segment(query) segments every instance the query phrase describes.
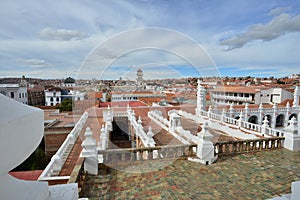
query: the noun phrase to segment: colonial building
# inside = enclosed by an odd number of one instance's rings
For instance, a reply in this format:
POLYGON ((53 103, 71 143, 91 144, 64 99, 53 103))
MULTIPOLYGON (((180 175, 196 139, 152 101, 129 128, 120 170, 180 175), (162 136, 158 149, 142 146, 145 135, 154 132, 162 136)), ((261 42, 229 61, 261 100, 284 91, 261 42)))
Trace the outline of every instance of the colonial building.
POLYGON ((46 106, 54 106, 61 103, 64 99, 72 99, 76 101, 83 100, 84 100, 84 96, 85 94, 79 91, 75 91, 71 88, 64 88, 56 87, 52 87, 45 90, 45 102, 46 106))
POLYGON ((24 104, 28 104, 27 84, 25 77, 23 77, 20 82, 19 84, 0 84, 0 93, 17 101, 24 104))
POLYGON ((293 93, 281 88, 274 88, 243 86, 233 87, 235 86, 225 86, 223 87, 219 87, 210 91, 211 95, 211 99, 212 103, 219 104, 226 104, 245 105, 246 103, 251 104, 274 104, 274 103, 278 104, 288 99, 292 99, 293 97, 293 93))
POLYGON ((137 70, 137 74, 136 83, 137 87, 139 87, 143 86, 143 72, 140 68, 137 70))
POLYGON ((69 77, 65 79, 63 84, 62 85, 62 86, 69 87, 75 87, 76 83, 75 84, 75 79, 74 79, 70 77, 69 77))
POLYGON ((111 95, 111 100, 112 102, 125 101, 138 101, 139 98, 164 98, 167 96, 164 94, 156 94, 152 92, 112 92, 111 95))
POLYGON ((57 87, 52 87, 46 90, 45 91, 45 105, 48 106, 54 106, 61 103, 62 102, 61 97, 61 88, 57 87))
POLYGON ((36 88, 28 88, 28 105, 35 106, 41 106, 45 105, 45 96, 44 89, 36 88))

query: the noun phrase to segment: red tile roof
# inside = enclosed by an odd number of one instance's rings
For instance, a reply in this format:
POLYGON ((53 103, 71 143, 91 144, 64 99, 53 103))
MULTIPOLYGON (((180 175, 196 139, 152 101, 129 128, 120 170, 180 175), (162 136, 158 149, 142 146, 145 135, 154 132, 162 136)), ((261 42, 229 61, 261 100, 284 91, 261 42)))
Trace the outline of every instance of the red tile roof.
POLYGON ((37 180, 39 176, 40 176, 43 171, 44 170, 35 170, 33 171, 22 171, 10 172, 9 174, 18 179, 25 180, 37 180))
POLYGON ((101 92, 89 92, 87 95, 88 99, 98 99, 103 97, 103 93, 101 92))
POLYGON ((152 105, 152 103, 156 103, 163 99, 164 98, 153 98, 142 97, 138 98, 139 100, 149 105, 152 105))
POLYGON ((148 105, 140 101, 122 101, 120 102, 101 102, 99 103, 99 107, 108 107, 108 105, 111 107, 127 107, 128 104, 131 107, 137 107, 146 106, 148 105))

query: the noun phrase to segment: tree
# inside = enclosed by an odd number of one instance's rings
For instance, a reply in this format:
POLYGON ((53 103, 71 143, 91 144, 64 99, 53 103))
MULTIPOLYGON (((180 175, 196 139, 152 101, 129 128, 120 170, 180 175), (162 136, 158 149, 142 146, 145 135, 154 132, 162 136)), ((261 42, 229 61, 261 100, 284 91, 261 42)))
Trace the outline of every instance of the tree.
POLYGON ((61 111, 72 111, 73 101, 70 99, 64 99, 61 104, 56 107, 61 111))

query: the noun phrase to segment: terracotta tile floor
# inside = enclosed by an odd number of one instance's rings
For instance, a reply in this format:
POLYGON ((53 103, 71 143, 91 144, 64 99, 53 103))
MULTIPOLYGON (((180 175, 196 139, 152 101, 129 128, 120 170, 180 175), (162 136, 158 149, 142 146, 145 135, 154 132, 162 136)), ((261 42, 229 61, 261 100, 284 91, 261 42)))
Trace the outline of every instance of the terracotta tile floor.
POLYGON ((207 166, 185 160, 178 160, 173 162, 167 161, 159 161, 145 162, 137 164, 132 164, 126 169, 134 171, 138 169, 142 173, 134 173, 109 168, 107 171, 99 171, 99 175, 95 176, 88 175, 83 190, 86 193, 82 196, 91 199, 266 199, 283 194, 290 193, 291 182, 300 179, 300 152, 293 152, 283 149, 278 150, 260 152, 229 157, 221 157, 212 166, 207 166))

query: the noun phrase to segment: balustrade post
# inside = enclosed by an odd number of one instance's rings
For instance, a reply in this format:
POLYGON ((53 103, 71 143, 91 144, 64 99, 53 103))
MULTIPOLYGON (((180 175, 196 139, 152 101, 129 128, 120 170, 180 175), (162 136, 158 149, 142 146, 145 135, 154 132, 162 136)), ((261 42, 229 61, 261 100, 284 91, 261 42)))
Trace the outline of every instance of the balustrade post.
POLYGON ((203 164, 209 165, 213 163, 217 158, 218 157, 214 155, 214 146, 211 140, 212 140, 213 136, 210 132, 209 129, 207 120, 203 125, 202 130, 198 135, 197 153, 197 157, 199 158, 189 158, 189 160, 202 163, 203 164))
POLYGON ((293 109, 295 107, 299 107, 299 90, 297 85, 294 90, 294 96, 293 105, 293 109))
POLYGON ((222 110, 221 119, 221 123, 225 122, 224 121, 225 116, 226 118, 226 113, 224 107, 222 110))
POLYGON ((207 113, 207 117, 210 119, 211 118, 212 108, 210 105, 207 113))
POLYGON ((147 133, 148 138, 147 136, 147 145, 151 147, 151 146, 155 146, 155 142, 153 138, 154 134, 152 131, 152 129, 150 126, 147 133))
POLYGON ((266 130, 269 126, 269 122, 267 118, 267 116, 265 116, 261 130, 262 135, 263 137, 266 133, 266 130))
POLYGON ((249 106, 248 108, 249 103, 245 103, 245 110, 244 108, 245 112, 245 116, 244 121, 247 122, 248 120, 249 106))
POLYGON ((234 109, 233 108, 233 103, 230 104, 229 113, 229 118, 232 118, 233 116, 234 109))
POLYGON ((290 108, 291 110, 290 105, 290 104, 291 103, 287 102, 286 107, 286 112, 285 116, 284 127, 287 127, 288 125, 289 118, 290 112, 290 108))
POLYGON ((262 112, 263 114, 263 107, 262 103, 260 103, 259 108, 259 114, 258 121, 259 125, 262 125, 263 118, 262 114, 263 116, 262 112))
POLYGON ((295 151, 299 151, 300 149, 300 135, 298 131, 298 123, 295 117, 294 117, 288 122, 290 123, 289 126, 284 129, 285 133, 284 147, 290 150, 295 151))
POLYGON ((243 117, 243 113, 242 110, 239 116, 238 123, 239 128, 243 127, 242 126, 243 117))
POLYGON ((277 109, 277 105, 278 104, 274 103, 273 108, 273 116, 271 122, 271 126, 274 130, 276 126, 277 109))
POLYGON ((98 174, 98 159, 97 150, 96 141, 93 137, 93 133, 90 129, 88 126, 86 129, 85 135, 84 133, 85 139, 81 145, 83 149, 80 156, 85 157, 84 166, 84 168, 87 172, 91 174, 96 175, 98 174))

